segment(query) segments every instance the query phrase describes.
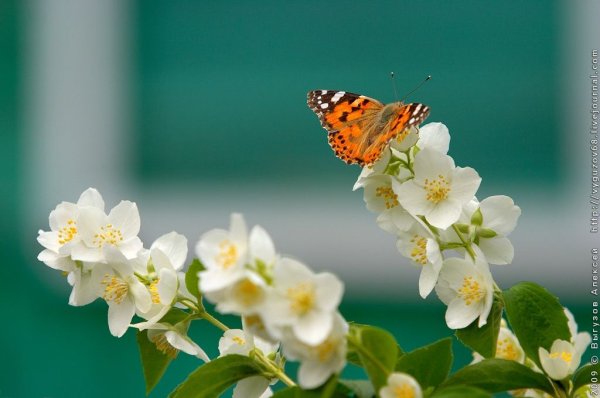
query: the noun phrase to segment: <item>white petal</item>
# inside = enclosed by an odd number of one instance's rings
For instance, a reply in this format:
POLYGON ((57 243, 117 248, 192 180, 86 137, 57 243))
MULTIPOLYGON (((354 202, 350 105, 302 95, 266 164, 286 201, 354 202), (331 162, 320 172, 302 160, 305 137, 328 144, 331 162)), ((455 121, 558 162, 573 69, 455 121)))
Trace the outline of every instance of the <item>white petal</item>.
POLYGON ((252 230, 250 234, 249 241, 249 247, 253 258, 261 260, 267 264, 272 264, 275 260, 275 250, 274 245, 268 233, 261 227, 257 225, 252 230))
POLYGON ((460 298, 455 298, 448 306, 445 317, 447 324, 450 329, 461 329, 470 325, 480 314, 480 306, 474 303, 470 305, 466 305, 464 301, 460 298))
POLYGON ((325 272, 326 273, 321 273, 315 276, 314 281, 316 288, 316 293, 317 305, 321 308, 327 311, 334 311, 339 305, 343 295, 344 287, 343 283, 333 274, 325 272))
POLYGON ((135 203, 128 201, 122 201, 110 211, 108 218, 113 225, 120 230, 125 240, 127 240, 138 235, 140 228, 140 218, 138 209, 135 203))
POLYGON ((458 220, 461 214, 462 208, 460 203, 449 198, 438 203, 431 209, 429 213, 425 214, 427 221, 432 225, 438 228, 446 229, 458 220))
POLYGON ((424 149, 415 156, 414 166, 415 178, 419 184, 423 183, 427 179, 437 179, 440 175, 447 176, 455 168, 454 161, 450 156, 441 154, 438 152, 431 149, 424 149))
POLYGON ((450 136, 448 129, 444 124, 435 122, 422 126, 419 130, 419 139, 416 145, 421 149, 431 149, 443 154, 447 154, 449 148, 450 136))
POLYGON ((230 217, 230 232, 232 240, 237 243, 241 243, 246 244, 247 236, 247 229, 245 221, 242 215, 238 213, 232 213, 230 217))
POLYGON ((295 286, 302 281, 312 280, 314 278, 314 274, 307 266, 300 262, 290 258, 282 257, 274 269, 274 275, 275 283, 278 289, 285 290, 289 287, 295 286))
POLYGON ((514 256, 514 248, 509 239, 504 237, 496 237, 490 239, 480 238, 479 245, 489 263, 498 265, 511 264, 514 256))
POLYGON ((230 241, 229 232, 221 229, 213 229, 202 235, 196 245, 196 254, 207 269, 220 268, 220 264, 216 261, 216 257, 220 252, 219 246, 221 242, 230 241))
POLYGON ((234 389, 233 393, 232 398, 261 398, 261 397, 269 387, 269 380, 264 377, 260 376, 254 376, 243 379, 239 381, 234 389))
POLYGON ((145 286, 134 276, 130 279, 129 286, 130 292, 133 297, 135 301, 135 305, 139 310, 140 312, 144 313, 149 311, 152 305, 152 299, 150 293, 145 286))
POLYGON ((511 233, 516 226, 521 210, 518 206, 514 205, 514 201, 510 197, 501 195, 497 196, 492 196, 485 199, 481 202, 480 206, 483 217, 483 222, 485 227, 493 230, 501 235, 507 235, 511 233))
POLYGON ((419 292, 422 298, 426 298, 431 292, 434 288, 437 282, 440 270, 439 268, 430 263, 422 267, 419 280, 419 292))
POLYGON ((105 204, 103 199, 100 193, 94 188, 89 188, 81 194, 77 203, 78 206, 88 206, 95 207, 103 211, 105 204))
POLYGON ((454 169, 452 174, 451 191, 450 189, 449 197, 459 202, 461 206, 472 200, 479 187, 481 182, 481 178, 473 168, 467 167, 464 168, 458 167, 454 169))
POLYGON ((295 336, 302 342, 312 346, 320 344, 327 338, 333 327, 333 322, 334 314, 322 311, 312 311, 297 320, 293 327, 295 336))
POLYGON ((56 231, 63 227, 67 225, 68 221, 72 220, 76 221, 78 214, 79 208, 75 204, 68 202, 62 202, 50 213, 49 218, 49 224, 52 231, 56 231))
POLYGON ((164 333, 167 340, 173 347, 190 355, 196 356, 206 362, 209 362, 210 360, 206 353, 197 344, 185 337, 173 331, 168 331, 164 333))
POLYGON ((127 259, 134 259, 138 255, 139 251, 143 249, 143 244, 139 238, 136 236, 132 238, 125 241, 117 246, 127 259))
POLYGON ((298 373, 298 382, 301 387, 305 389, 312 389, 318 387, 324 383, 331 375, 338 370, 330 367, 325 364, 310 361, 312 362, 305 362, 301 363, 298 373))
POLYGON ((121 337, 127 330, 135 312, 135 304, 129 299, 125 299, 119 304, 112 302, 109 303, 108 318, 109 328, 112 335, 116 337, 121 337))
POLYGON ((171 305, 173 302, 177 294, 178 284, 178 279, 177 274, 173 269, 163 268, 159 274, 159 281, 157 286, 157 290, 160 298, 161 303, 165 305, 171 305))
POLYGON ((398 194, 398 199, 403 208, 405 208, 411 215, 426 215, 430 213, 435 206, 435 204, 426 198, 427 195, 425 189, 413 180, 409 180, 393 190, 398 194))
POLYGON ((152 244, 151 249, 159 249, 169 260, 170 266, 176 270, 180 270, 184 265, 187 255, 188 248, 187 247, 187 238, 184 236, 173 231, 160 237, 152 244))

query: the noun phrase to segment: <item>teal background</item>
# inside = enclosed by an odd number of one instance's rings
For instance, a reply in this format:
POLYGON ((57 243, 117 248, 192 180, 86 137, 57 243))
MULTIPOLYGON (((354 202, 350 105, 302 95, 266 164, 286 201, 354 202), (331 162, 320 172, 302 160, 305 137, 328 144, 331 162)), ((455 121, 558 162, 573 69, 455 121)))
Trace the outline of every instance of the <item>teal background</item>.
MULTIPOLYGON (((464 0, 451 2, 432 1, 316 2, 171 1, 133 2, 129 35, 121 39, 131 43, 134 61, 127 85, 132 92, 131 161, 126 171, 138 185, 150 189, 166 181, 194 187, 246 189, 268 185, 274 190, 318 191, 325 198, 348 193, 359 170, 335 160, 316 118, 304 104, 307 89, 339 89, 361 93, 388 102, 394 100, 388 74, 396 70, 399 93, 406 93, 430 73, 434 79, 408 98, 432 106, 430 121, 443 120, 450 128, 453 139, 450 153, 459 163, 473 166, 490 184, 481 188, 486 195, 491 187, 517 187, 510 192, 516 199, 528 197, 532 188, 558 193, 565 185, 565 156, 561 156, 559 118, 559 36, 561 31, 560 2, 518 1, 486 2, 464 0)), ((0 397, 110 397, 143 396, 144 388, 133 332, 118 340, 108 333, 105 304, 98 303, 82 308, 69 307, 65 279, 34 259, 40 249, 23 219, 29 211, 24 186, 32 184, 19 157, 32 142, 22 134, 22 123, 29 116, 23 112, 23 47, 28 3, 4 0, 0 5, 0 206, 1 305, 3 325, 0 329, 0 397)), ((390 328, 406 351, 451 334, 443 320, 444 308, 434 296, 423 302, 415 295, 394 294, 382 299, 352 295, 351 290, 341 309, 348 320, 390 328)), ((165 397, 198 363, 182 354, 151 396, 165 397)), ((202 323, 192 331, 198 342, 214 357, 219 333, 202 323)), ((566 303, 583 323, 588 301, 571 298, 566 303)), ((456 365, 470 361, 467 351, 456 343, 456 365)), ((47 229, 47 218, 38 218, 37 228, 47 229)), ((356 212, 366 212, 357 199, 356 212)), ((44 203, 47 213, 56 203, 44 203)), ((76 200, 65 192, 61 199, 76 200)))

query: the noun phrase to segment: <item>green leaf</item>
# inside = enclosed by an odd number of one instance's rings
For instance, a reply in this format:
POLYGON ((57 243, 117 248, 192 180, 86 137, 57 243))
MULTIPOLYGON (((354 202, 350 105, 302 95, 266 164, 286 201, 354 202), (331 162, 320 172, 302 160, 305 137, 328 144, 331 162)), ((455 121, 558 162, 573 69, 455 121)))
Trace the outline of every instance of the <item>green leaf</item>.
POLYGON ((585 385, 592 384, 598 384, 598 380, 600 379, 600 364, 587 364, 580 368, 576 371, 573 377, 573 392, 585 385))
POLYGON ((536 284, 528 282, 521 282, 503 293, 506 307, 507 318, 514 332, 527 356, 535 361, 537 365, 541 367, 537 350, 541 347, 549 350, 553 342, 557 339, 569 341, 571 336, 563 308, 556 297, 550 293, 544 288, 536 284))
POLYGON ((393 335, 385 330, 375 327, 364 325, 358 325, 354 324, 350 326, 349 346, 358 353, 360 360, 372 383, 376 391, 387 384, 387 378, 389 373, 393 371, 396 364, 399 353, 399 347, 393 335))
POLYGON ((199 300, 201 299, 201 294, 199 290, 199 280, 198 273, 206 269, 199 259, 195 258, 189 266, 186 272, 185 277, 185 281, 186 287, 191 294, 199 300))
POLYGON ((304 390, 299 387, 289 387, 275 393, 271 398, 347 398, 347 394, 338 389, 338 385, 337 376, 333 376, 322 386, 318 388, 309 390, 304 390))
POLYGON ((457 386, 455 387, 451 387, 439 389, 434 392, 429 398, 466 398, 464 397, 473 398, 491 398, 492 394, 485 391, 477 388, 464 386, 457 386))
POLYGON ((434 343, 417 349, 406 354, 399 358, 395 370, 409 374, 415 378, 424 389, 431 386, 436 387, 445 380, 449 373, 452 365, 453 356, 452 351, 452 338, 446 338, 434 343))
POLYGON ((479 388, 489 392, 493 393, 524 388, 532 388, 542 390, 547 392, 553 395, 553 390, 552 386, 546 377, 521 364, 514 361, 493 358, 495 359, 486 359, 480 362, 466 367, 458 371, 442 384, 443 387, 458 386, 469 386, 479 388))
POLYGON ((147 330, 142 331, 138 331, 136 337, 140 354, 142 367, 146 386, 146 395, 148 395, 159 382, 173 358, 166 355, 157 349, 155 344, 148 339, 147 330))
POLYGON ((160 323, 167 323, 171 325, 176 325, 186 319, 189 315, 188 313, 180 309, 176 308, 172 308, 160 319, 160 323))
POLYGON ((247 356, 235 355, 226 355, 226 356, 215 359, 199 367, 189 375, 187 379, 176 388, 169 396, 171 398, 211 398, 218 397, 232 385, 242 379, 261 374, 261 370, 258 364, 247 356))
POLYGON ((357 398, 373 398, 376 394, 373 385, 369 381, 365 380, 340 380, 340 384, 348 388, 353 393, 352 397, 357 398))
POLYGON ((496 355, 497 342, 502 318, 503 304, 501 298, 495 295, 491 311, 487 319, 487 324, 480 328, 478 326, 478 319, 466 328, 457 330, 455 334, 459 341, 460 341, 469 348, 479 353, 485 358, 492 358, 496 355))

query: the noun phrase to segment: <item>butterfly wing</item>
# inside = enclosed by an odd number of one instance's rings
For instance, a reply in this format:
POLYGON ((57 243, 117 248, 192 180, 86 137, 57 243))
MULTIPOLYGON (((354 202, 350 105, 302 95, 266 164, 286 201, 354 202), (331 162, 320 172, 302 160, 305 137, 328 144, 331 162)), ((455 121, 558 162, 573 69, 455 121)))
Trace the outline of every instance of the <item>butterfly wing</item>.
POLYGON ((342 91, 326 90, 315 90, 308 93, 307 104, 317 115, 322 125, 328 132, 328 140, 337 157, 349 164, 357 164, 361 165, 372 163, 376 159, 365 158, 365 132, 370 130, 378 114, 382 110, 384 105, 377 100, 361 95, 342 91))

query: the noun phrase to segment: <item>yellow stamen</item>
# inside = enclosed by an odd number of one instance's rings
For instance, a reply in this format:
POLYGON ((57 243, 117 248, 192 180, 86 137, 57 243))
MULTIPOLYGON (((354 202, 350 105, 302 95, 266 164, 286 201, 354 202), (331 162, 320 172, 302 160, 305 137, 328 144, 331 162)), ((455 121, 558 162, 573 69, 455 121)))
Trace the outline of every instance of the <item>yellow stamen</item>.
POLYGON ((119 305, 127 296, 129 291, 129 285, 123 280, 115 275, 106 274, 101 282, 105 287, 103 297, 107 302, 112 301, 119 305))
POLYGON ((519 352, 513 340, 509 338, 505 338, 503 339, 499 339, 497 342, 496 358, 517 361, 519 358, 519 352))
POLYGON ((335 352, 337 346, 336 342, 331 339, 328 339, 314 348, 316 356, 319 361, 323 363, 328 361, 335 352))
POLYGON ((235 285, 234 290, 234 296, 246 306, 251 306, 259 302, 264 296, 263 291, 260 286, 257 285, 248 279, 244 279, 235 285))
POLYGON ((393 387, 394 397, 397 398, 413 398, 415 397, 415 393, 414 388, 410 385, 406 383, 393 387))
POLYGON ((390 186, 378 186, 375 191, 375 196, 384 200, 386 209, 390 209, 395 207, 399 205, 398 196, 394 192, 390 186))
POLYGON ((462 298, 466 305, 470 305, 474 302, 479 302, 485 295, 485 290, 480 286, 479 282, 475 280, 472 276, 466 276, 463 280, 463 285, 458 291, 458 296, 462 298))
POLYGON ((244 339, 240 337, 236 336, 232 338, 233 341, 240 346, 242 346, 246 343, 244 339))
POLYGON ((111 224, 109 224, 100 227, 100 232, 94 235, 94 238, 92 242, 95 247, 102 248, 106 244, 116 246, 124 240, 122 233, 120 229, 116 228, 111 224))
POLYGON ((154 281, 149 285, 148 289, 151 295, 152 303, 156 304, 160 304, 160 296, 158 290, 158 284, 159 280, 158 279, 154 281))
POLYGON ((572 355, 570 352, 566 352, 564 351, 562 352, 554 352, 550 354, 550 358, 554 358, 553 359, 559 358, 565 362, 569 364, 572 362, 572 355))
POLYGON ((444 176, 440 174, 437 179, 430 180, 425 178, 424 186, 427 193, 426 198, 427 200, 436 204, 448 198, 448 196, 451 189, 450 185, 448 181, 444 176))
POLYGON ((170 358, 174 360, 179 351, 170 344, 166 338, 165 333, 160 333, 149 338, 152 343, 154 343, 157 349, 158 350, 170 358))
POLYGON ((290 304, 292 311, 298 315, 303 315, 310 311, 314 307, 315 301, 315 294, 314 287, 312 284, 304 282, 297 285, 287 290, 287 295, 291 302, 290 304))
POLYGON ((58 230, 58 243, 62 246, 70 241, 76 236, 78 231, 76 226, 76 222, 70 218, 65 225, 58 230))
POLYGON ((222 268, 227 269, 236 264, 238 257, 238 251, 236 246, 228 240, 225 240, 219 243, 219 252, 215 259, 216 261, 222 268))
POLYGON ((428 261, 426 248, 427 242, 425 238, 418 235, 414 235, 410 242, 414 244, 414 245, 410 253, 411 258, 417 263, 422 265, 426 265, 428 261))

